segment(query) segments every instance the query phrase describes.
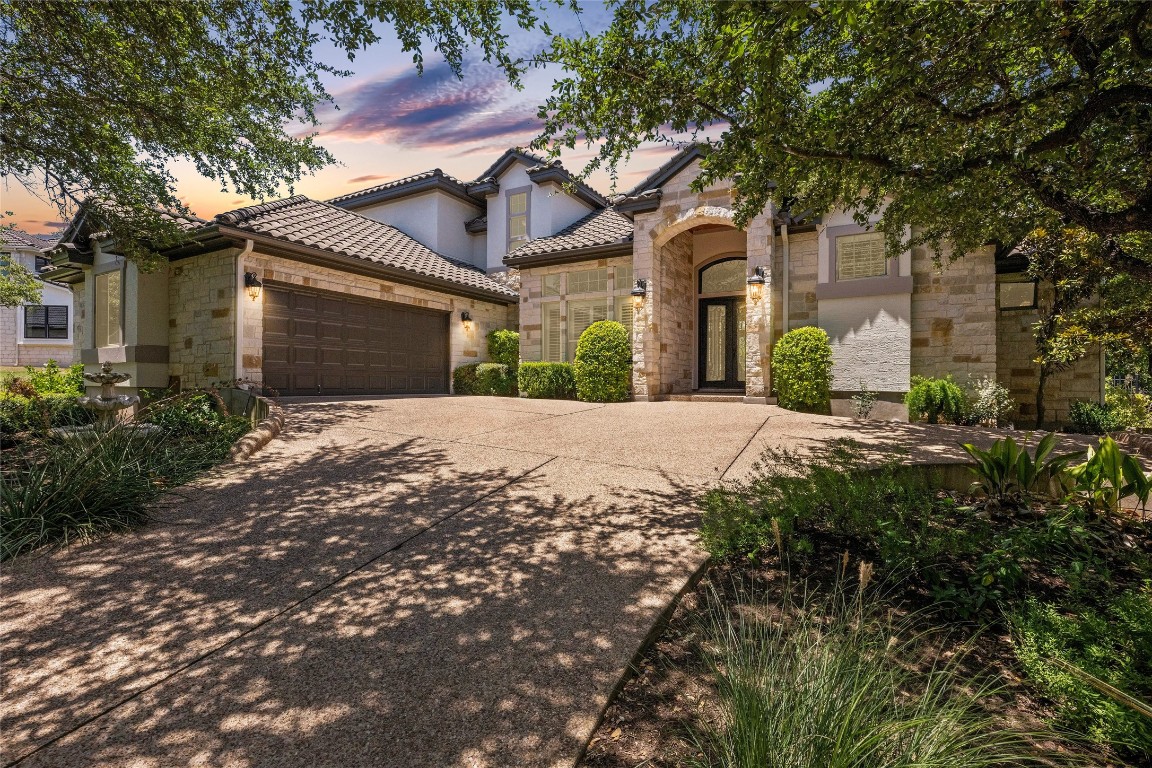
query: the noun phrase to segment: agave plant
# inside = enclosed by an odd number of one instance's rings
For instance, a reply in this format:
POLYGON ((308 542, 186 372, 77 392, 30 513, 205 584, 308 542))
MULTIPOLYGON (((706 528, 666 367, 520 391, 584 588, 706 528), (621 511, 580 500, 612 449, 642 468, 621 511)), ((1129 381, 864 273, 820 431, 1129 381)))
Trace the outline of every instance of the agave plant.
POLYGON ((996 440, 989 449, 983 450, 971 444, 962 444, 962 448, 975 460, 976 464, 971 470, 977 479, 973 484, 973 490, 980 490, 1001 504, 1027 495, 1046 492, 1055 495, 1065 488, 1064 477, 1071 463, 1085 454, 1081 451, 1058 455, 1052 455, 1057 439, 1055 433, 1050 433, 1039 441, 1034 454, 1030 455, 1026 447, 1018 445, 1011 437, 996 440))

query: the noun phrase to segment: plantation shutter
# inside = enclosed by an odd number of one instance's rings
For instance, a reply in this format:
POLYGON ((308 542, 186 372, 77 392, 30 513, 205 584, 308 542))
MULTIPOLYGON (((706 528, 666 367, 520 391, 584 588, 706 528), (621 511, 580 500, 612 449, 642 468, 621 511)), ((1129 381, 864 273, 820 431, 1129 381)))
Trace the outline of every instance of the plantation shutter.
POLYGON ((569 357, 574 357, 577 343, 581 335, 589 326, 595 322, 608 319, 608 304, 604 299, 584 302, 568 302, 568 311, 569 344, 568 349, 569 357))
POLYGON ((887 274, 887 262, 883 235, 878 233, 869 233, 858 235, 836 237, 837 281, 883 276, 887 274))
POLYGON ((630 297, 619 297, 616 303, 616 320, 622 324, 631 333, 633 325, 634 309, 632 301, 630 297))
POLYGON ((65 305, 54 305, 46 307, 47 313, 46 317, 47 325, 47 338, 58 339, 67 339, 69 335, 68 331, 69 319, 69 308, 65 305))
POLYGON ((562 333, 560 303, 542 304, 543 322, 543 360, 549 362, 564 362, 564 339, 562 333))
POLYGON ((24 337, 28 339, 39 338, 47 338, 47 307, 39 305, 28 305, 24 307, 24 337))

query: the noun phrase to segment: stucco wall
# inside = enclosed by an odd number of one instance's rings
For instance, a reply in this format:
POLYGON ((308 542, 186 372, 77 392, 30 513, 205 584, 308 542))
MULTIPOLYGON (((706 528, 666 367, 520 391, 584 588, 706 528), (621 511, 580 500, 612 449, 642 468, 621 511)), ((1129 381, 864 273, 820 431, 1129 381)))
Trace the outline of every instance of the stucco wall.
MULTIPOLYGON (((357 209, 357 214, 391 225, 438 253, 461 261, 472 262, 475 254, 472 236, 465 229, 466 222, 480 215, 482 208, 478 205, 473 205, 441 191, 432 191, 357 209)), ((474 263, 483 268, 485 264, 482 260, 474 263)))
POLYGON ((909 294, 890 294, 879 296, 820 300, 818 310, 819 326, 828 333, 833 352, 833 390, 839 392, 855 392, 863 385, 876 392, 906 392, 909 387, 911 361, 909 339, 911 324, 911 303, 909 294))
MULTIPOLYGON (((1017 405, 1015 416, 1019 427, 1031 427, 1035 425, 1035 397, 1039 379, 1039 367, 1033 360, 1037 353, 1032 327, 1040 318, 1040 310, 999 310, 997 320, 997 343, 998 353, 996 378, 1008 388, 1017 405)), ((1104 374, 1102 356, 1098 348, 1093 348, 1088 355, 1067 370, 1051 375, 1046 384, 1045 409, 1045 426, 1065 426, 1072 401, 1081 400, 1099 402, 1104 374)), ((1041 284, 1038 291, 1038 303, 1042 307, 1051 305, 1053 290, 1051 284, 1041 284)))

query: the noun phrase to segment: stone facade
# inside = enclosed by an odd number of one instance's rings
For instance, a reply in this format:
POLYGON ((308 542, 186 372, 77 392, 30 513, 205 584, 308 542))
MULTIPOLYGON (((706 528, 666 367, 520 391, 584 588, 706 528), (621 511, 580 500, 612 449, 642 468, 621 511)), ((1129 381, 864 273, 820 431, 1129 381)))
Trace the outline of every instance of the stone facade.
MULTIPOLYGON (((997 324, 997 356, 995 374, 997 380, 1008 388, 1017 405, 1015 416, 1019 427, 1034 427, 1036 415, 1035 399, 1039 376, 1039 366, 1034 361, 1036 349, 1032 326, 1040 319, 1040 309, 1007 309, 1000 311, 997 324)), ((1103 395, 1104 365, 1103 354, 1096 348, 1067 370, 1051 375, 1046 384, 1044 427, 1066 424, 1071 403, 1078 400, 1101 402, 1103 395)), ((1053 290, 1049 283, 1038 286, 1038 304, 1042 307, 1051 305, 1053 290)), ((1011 280, 1016 276, 1002 276, 1000 281, 1011 280)))
POLYGON ((169 376, 178 378, 181 388, 206 387, 218 382, 234 378, 237 286, 236 267, 237 249, 229 249, 169 263, 169 376))
POLYGON ((933 377, 952 375, 962 384, 970 377, 995 376, 997 372, 997 302, 994 248, 988 247, 952 260, 949 251, 944 253, 942 270, 938 269, 929 251, 923 247, 914 249, 912 259, 914 286, 912 298, 912 374, 933 377))
MULTIPOLYGON (((62 367, 66 367, 79 358, 75 342, 78 337, 77 316, 79 302, 71 295, 72 306, 70 320, 72 324, 72 341, 54 340, 44 343, 28 340, 21 340, 21 309, 16 307, 0 307, 0 367, 13 368, 28 366, 41 367, 51 360, 56 362, 62 367)), ((55 303, 62 303, 56 298, 55 303)))

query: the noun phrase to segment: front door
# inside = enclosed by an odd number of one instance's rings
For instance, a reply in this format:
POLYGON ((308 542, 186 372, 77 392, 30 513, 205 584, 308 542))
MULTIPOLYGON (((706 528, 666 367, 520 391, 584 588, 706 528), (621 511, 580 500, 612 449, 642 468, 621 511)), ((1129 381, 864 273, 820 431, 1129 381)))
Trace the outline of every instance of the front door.
POLYGON ((699 303, 699 327, 698 388, 743 389, 745 384, 746 299, 735 297, 719 298, 700 298, 699 303))

